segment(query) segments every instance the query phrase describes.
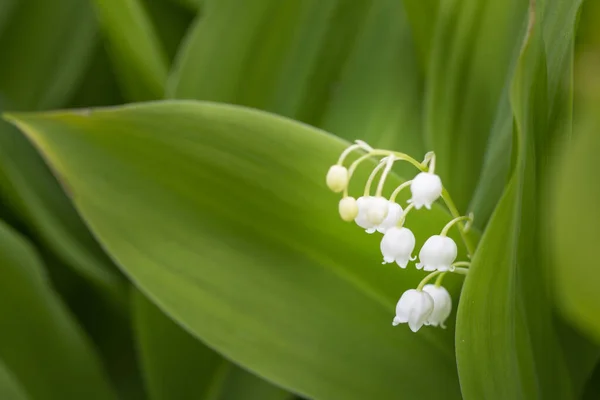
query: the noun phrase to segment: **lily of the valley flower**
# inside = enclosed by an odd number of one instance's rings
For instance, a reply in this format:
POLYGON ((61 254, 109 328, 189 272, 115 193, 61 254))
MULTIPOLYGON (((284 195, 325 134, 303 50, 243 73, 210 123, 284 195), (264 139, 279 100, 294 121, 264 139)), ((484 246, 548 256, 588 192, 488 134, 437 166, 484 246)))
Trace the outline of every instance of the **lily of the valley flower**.
POLYGON ((409 202, 413 203, 417 210, 424 206, 428 209, 431 209, 432 204, 441 196, 443 188, 441 180, 439 176, 428 172, 420 172, 412 181, 411 186, 412 198, 409 202))
POLYGON ((388 214, 389 208, 389 204, 388 200, 383 197, 371 197, 367 210, 367 218, 369 222, 375 226, 378 226, 383 223, 386 218, 388 214))
POLYGON ((339 203, 339 213, 342 219, 348 222, 353 220, 357 217, 358 213, 358 208, 357 201, 352 197, 347 196, 341 199, 339 203))
POLYGON ((342 191, 347 187, 349 178, 348 169, 341 165, 332 165, 327 174, 326 179, 327 187, 334 192, 338 193, 342 191))
POLYGON ((408 262, 412 259, 412 255, 415 245, 415 236, 409 229, 405 228, 392 227, 386 231, 382 239, 380 246, 384 259, 384 263, 390 263, 395 262, 402 268, 406 268, 408 262))
POLYGON ((369 208, 373 198, 370 196, 362 196, 357 199, 358 214, 355 219, 356 224, 362 228, 365 229, 367 233, 372 233, 376 231, 376 225, 370 222, 367 217, 369 208))
POLYGON ((377 230, 383 233, 388 229, 396 225, 402 214, 402 208, 396 203, 391 202, 382 197, 367 196, 363 196, 358 198, 356 202, 358 209, 358 213, 354 221, 368 233, 372 233, 377 230))
POLYGON ((402 294, 402 295, 396 306, 396 315, 393 321, 393 325, 396 326, 401 323, 407 323, 413 332, 417 332, 426 322, 430 316, 434 308, 434 302, 430 294, 421 290, 415 289, 410 289, 402 294))
POLYGON ((423 269, 426 271, 447 271, 451 269, 451 265, 455 260, 457 256, 457 246, 453 239, 446 236, 438 235, 434 235, 427 240, 421 249, 419 255, 419 263, 416 265, 417 269, 423 269))
POLYGON ((381 233, 386 233, 386 231, 396 226, 401 217, 403 213, 402 207, 398 204, 392 201, 388 201, 388 210, 386 218, 383 221, 377 228, 377 231, 381 233))
POLYGON ((423 286, 423 291, 428 293, 432 297, 434 306, 432 312, 425 323, 425 325, 438 326, 446 328, 444 323, 450 314, 452 307, 452 300, 450 294, 444 287, 431 284, 423 286))

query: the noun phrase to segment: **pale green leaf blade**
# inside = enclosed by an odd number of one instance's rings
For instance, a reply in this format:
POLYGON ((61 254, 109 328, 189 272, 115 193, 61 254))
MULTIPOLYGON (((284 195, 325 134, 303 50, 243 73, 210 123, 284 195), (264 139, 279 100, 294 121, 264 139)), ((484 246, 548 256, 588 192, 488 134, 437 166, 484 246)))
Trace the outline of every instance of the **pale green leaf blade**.
POLYGON ((379 1, 369 9, 365 16, 365 22, 358 34, 353 47, 343 66, 335 91, 328 102, 326 110, 318 126, 339 136, 352 140, 361 139, 376 147, 398 150, 419 158, 425 153, 422 134, 422 102, 423 78, 419 66, 411 30, 401 2, 393 0, 379 1))
POLYGON ((68 311, 50 286, 37 256, 29 244, 0 220, 0 267, 3 275, 0 283, 3 300, 0 305, 0 357, 33 399, 77 400, 82 398, 103 400, 115 398, 90 341, 70 315, 68 311))
POLYGON ((425 116, 425 136, 427 149, 436 151, 439 173, 461 211, 466 211, 476 185, 483 162, 488 137, 493 125, 503 92, 507 91, 511 72, 511 61, 517 57, 526 18, 527 2, 519 0, 502 1, 472 0, 452 0, 441 2, 438 12, 438 20, 427 78, 425 116))
MULTIPOLYGON (((112 109, 12 117, 37 144, 71 190, 75 204, 101 242, 143 292, 191 332, 230 359, 280 385, 309 396, 332 399, 397 398, 399 392, 409 397, 459 398, 452 344, 453 330, 425 329, 415 335, 407 329, 391 328, 394 306, 402 291, 415 286, 424 274, 416 270, 379 265, 378 238, 338 219, 336 197, 325 189, 324 174, 346 143, 307 126, 256 111, 231 106, 191 102, 162 102, 112 109), (436 384, 431 386, 431 376, 436 375, 436 384)), ((420 244, 447 223, 449 217, 440 206, 430 211, 411 215, 411 226, 420 244)), ((360 171, 356 179, 365 180, 368 171, 360 171)), ((393 176, 389 186, 401 183, 393 176)))
POLYGON ((169 66, 166 55, 157 33, 141 0, 93 0, 98 18, 106 39, 121 86, 128 99, 137 101, 163 98, 165 85, 169 66))
POLYGON ((125 281, 89 232, 68 198, 38 153, 21 133, 8 123, 0 120, 0 198, 7 209, 17 221, 22 223, 29 229, 36 240, 75 272, 103 290, 114 295, 121 300, 125 299, 125 281))
POLYGON ((589 112, 585 121, 580 122, 573 141, 557 170, 557 183, 553 191, 555 200, 552 210, 552 220, 556 226, 552 233, 552 247, 557 257, 555 268, 558 300, 562 310, 569 320, 600 344, 600 302, 597 295, 600 282, 599 266, 595 252, 597 246, 596 231, 600 215, 597 205, 600 198, 600 187, 597 183, 596 167, 600 146, 598 135, 599 124, 595 106, 589 112))
MULTIPOLYGON (((587 360, 588 347, 561 342, 561 322, 555 318, 549 284, 549 261, 541 244, 541 209, 546 198, 539 187, 548 167, 548 129, 551 121, 548 85, 552 83, 548 77, 543 32, 545 2, 540 2, 538 8, 532 7, 528 33, 511 88, 511 104, 515 120, 514 167, 511 179, 482 239, 464 288, 458 314, 457 339, 457 356, 463 394, 466 399, 493 398, 541 398, 572 399, 581 393, 583 382, 581 376, 590 372, 591 365, 573 365, 571 360, 587 360)), ((571 70, 560 65, 563 74, 571 70)), ((574 26, 575 20, 570 18, 570 25, 574 26)))
POLYGON ((0 359, 0 398, 4 399, 17 400, 29 400, 26 392, 16 378, 12 373, 0 359))
POLYGON ((337 1, 324 2, 315 0, 282 2, 277 0, 259 0, 251 3, 234 0, 208 2, 205 12, 197 20, 188 37, 170 81, 168 96, 172 98, 198 99, 238 104, 266 110, 305 121, 317 125, 332 90, 332 86, 352 46, 355 37, 363 24, 371 2, 363 0, 353 2, 337 1), (218 46, 214 46, 213 37, 220 37, 218 46))
POLYGON ((162 400, 191 398, 201 400, 251 399, 262 400, 279 400, 290 399, 291 395, 237 367, 217 354, 174 322, 140 293, 136 291, 133 300, 133 311, 138 341, 138 346, 145 374, 149 395, 152 400, 162 400), (238 395, 231 395, 232 390, 238 395))
POLYGON ((0 63, 0 107, 15 110, 37 110, 60 107, 74 92, 87 67, 96 44, 97 28, 93 11, 87 1, 75 0, 58 0, 50 8, 45 0, 18 1, 0 36, 0 52, 2 59, 0 63))

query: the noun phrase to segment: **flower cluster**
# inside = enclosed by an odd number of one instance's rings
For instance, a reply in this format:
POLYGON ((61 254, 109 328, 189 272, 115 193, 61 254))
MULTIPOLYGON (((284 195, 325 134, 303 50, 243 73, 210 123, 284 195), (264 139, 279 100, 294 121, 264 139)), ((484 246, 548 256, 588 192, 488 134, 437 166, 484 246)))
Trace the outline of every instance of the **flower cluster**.
POLYGON ((326 177, 327 186, 334 192, 343 193, 339 205, 339 214, 344 221, 353 221, 370 234, 378 232, 383 234, 380 245, 384 263, 395 263, 404 270, 411 261, 417 260, 413 255, 416 243, 415 236, 411 230, 404 226, 406 218, 410 211, 424 208, 430 210, 434 202, 442 197, 453 218, 439 233, 428 238, 420 249, 416 269, 431 272, 421 282, 416 289, 411 289, 403 293, 396 306, 396 314, 392 325, 407 323, 412 331, 416 332, 424 325, 439 326, 443 328, 452 308, 452 301, 449 292, 441 285, 444 277, 449 272, 467 274, 470 263, 464 261, 456 262, 458 251, 457 245, 453 239, 447 236, 449 229, 458 223, 464 236, 473 220, 473 216, 459 216, 454 205, 443 187, 440 177, 435 174, 435 154, 431 152, 427 153, 423 161, 419 162, 405 154, 386 150, 374 149, 362 141, 357 141, 342 153, 337 163, 330 168, 326 177), (405 161, 411 163, 421 171, 411 180, 403 183, 396 188, 388 199, 382 195, 386 179, 396 161, 405 161), (363 196, 356 199, 348 194, 349 183, 356 168, 364 161, 377 156, 382 157, 371 173, 366 183, 363 196), (411 197, 404 209, 396 201, 397 194, 410 187, 411 197), (354 151, 366 152, 354 161, 348 168, 344 166, 345 159, 354 151), (373 183, 380 172, 379 182, 373 195, 371 188, 373 183), (433 277, 437 277, 435 284, 427 284, 433 277))

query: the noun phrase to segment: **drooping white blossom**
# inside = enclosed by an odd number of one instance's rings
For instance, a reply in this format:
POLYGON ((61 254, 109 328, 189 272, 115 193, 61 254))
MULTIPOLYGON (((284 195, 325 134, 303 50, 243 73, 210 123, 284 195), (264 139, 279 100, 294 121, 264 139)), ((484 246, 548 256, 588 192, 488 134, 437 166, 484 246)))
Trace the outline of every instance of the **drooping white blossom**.
POLYGON ((380 248, 384 258, 384 263, 390 263, 395 262, 402 268, 406 268, 408 262, 412 259, 412 255, 415 245, 415 235, 407 228, 392 227, 386 231, 381 241, 380 248))
POLYGON ((385 233, 389 229, 395 227, 402 216, 403 212, 402 207, 398 204, 392 201, 388 201, 388 211, 386 217, 381 224, 377 226, 377 230, 381 233, 385 233))
POLYGON ((396 306, 396 315, 393 321, 393 325, 395 326, 401 323, 407 323, 413 332, 417 332, 425 323, 433 311, 434 305, 432 297, 426 292, 415 289, 410 289, 402 294, 402 295, 396 306))
POLYGON ((425 325, 439 326, 446 329, 445 322, 450 314, 452 309, 452 300, 450 294, 444 287, 430 284, 424 286, 423 291, 427 292, 432 297, 434 306, 432 312, 425 323, 425 325))
POLYGON ((372 233, 376 231, 376 225, 370 222, 368 218, 367 219, 368 210, 372 201, 373 197, 369 196, 362 196, 357 199, 358 214, 355 219, 356 224, 362 228, 366 230, 367 233, 372 233))
POLYGON ((389 208, 389 201, 383 197, 377 196, 372 197, 368 204, 367 213, 367 219, 372 225, 376 227, 383 223, 386 218, 388 214, 389 208))
POLYGON ((419 253, 419 263, 416 265, 417 269, 423 269, 426 271, 448 271, 455 260, 457 256, 457 246, 453 239, 446 236, 437 235, 433 235, 425 242, 419 253))
POLYGON ((339 213, 342 219, 348 222, 353 220, 357 217, 358 213, 358 207, 356 199, 352 197, 345 197, 340 200, 339 205, 339 213))
POLYGON ((419 209, 424 206, 428 209, 431 209, 432 204, 441 196, 443 188, 441 180, 439 176, 428 172, 421 172, 412 180, 411 187, 412 197, 409 202, 413 203, 415 208, 419 209))
POLYGON ((347 187, 349 178, 347 168, 341 165, 332 165, 329 170, 326 177, 326 183, 330 190, 337 193, 343 191, 347 187))

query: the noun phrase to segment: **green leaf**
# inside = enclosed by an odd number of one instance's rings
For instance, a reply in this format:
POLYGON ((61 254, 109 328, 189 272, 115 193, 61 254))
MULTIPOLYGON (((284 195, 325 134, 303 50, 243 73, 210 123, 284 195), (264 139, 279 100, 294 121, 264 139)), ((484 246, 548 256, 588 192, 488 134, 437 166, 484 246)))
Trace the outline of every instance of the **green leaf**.
POLYGON ((0 64, 0 100, 2 108, 25 110, 38 110, 59 107, 73 94, 89 62, 96 43, 96 27, 93 11, 85 0, 57 0, 50 8, 45 0, 30 0, 18 2, 0 36, 0 53, 2 57, 0 64))
POLYGON ((421 120, 422 120, 422 101, 423 81, 419 67, 411 31, 401 3, 395 0, 387 0, 374 3, 368 11, 365 22, 345 63, 336 85, 335 93, 331 96, 319 126, 344 138, 365 140, 373 146, 401 151, 419 158, 424 154, 421 120))
MULTIPOLYGON (((548 140, 552 103, 551 76, 562 76, 546 64, 543 30, 544 12, 553 7, 541 2, 532 11, 528 33, 511 88, 511 104, 515 118, 514 165, 511 179, 480 243, 464 286, 458 312, 456 346, 461 386, 465 399, 547 398, 572 399, 581 393, 583 379, 590 371, 591 364, 579 365, 570 360, 587 360, 589 348, 572 344, 561 342, 561 323, 553 313, 552 295, 549 286, 549 260, 541 241, 541 212, 545 197, 539 188, 548 168, 548 140)), ((560 14, 571 24, 571 40, 575 22, 573 13, 560 14)), ((579 5, 565 0, 562 5, 575 8, 579 5)), ((563 73, 571 71, 562 65, 558 68, 563 73)))
MULTIPOLYGON (((503 92, 508 90, 507 83, 510 79, 511 61, 517 56, 522 37, 521 33, 526 17, 526 2, 519 0, 501 1, 471 0, 442 1, 438 13, 438 20, 427 78, 425 116, 425 136, 427 149, 436 151, 438 171, 460 210, 466 210, 476 185, 483 162, 489 134, 492 129, 503 92)), ((505 183, 500 180, 501 188, 505 183)))
POLYGON ((175 57, 180 47, 182 40, 185 36, 195 15, 187 9, 177 4, 171 0, 142 0, 143 4, 146 9, 161 43, 162 47, 165 51, 170 63, 175 57))
POLYGON ((182 399, 187 398, 210 400, 242 399, 273 400, 291 399, 291 395, 237 367, 220 356, 184 330, 141 294, 135 291, 133 302, 133 309, 140 353, 145 373, 148 391, 152 400, 182 399))
POLYGON ((420 56, 420 62, 423 70, 426 70, 430 60, 434 39, 435 28, 437 24, 437 17, 440 4, 440 0, 402 0, 404 6, 416 45, 417 50, 420 56))
POLYGON ((89 341, 49 285, 39 260, 37 256, 29 244, 4 223, 0 221, 0 264, 2 272, 0 283, 3 300, 0 305, 0 358, 12 372, 33 399, 54 399, 58 400, 79 399, 113 399, 114 395, 108 384, 98 358, 89 341))
POLYGON ((579 124, 574 140, 563 158, 557 173, 557 183, 553 191, 553 196, 556 200, 552 208, 552 215, 555 228, 552 233, 552 248, 556 249, 557 260, 555 267, 558 300, 562 310, 569 319, 600 344, 600 302, 597 295, 598 287, 600 287, 600 269, 595 253, 597 243, 595 234, 600 215, 597 205, 600 198, 600 186, 597 182, 596 169, 600 141, 597 134, 600 123, 596 112, 597 108, 593 107, 588 114, 586 120, 579 124))
POLYGON ((17 400, 27 400, 28 398, 26 392, 22 387, 20 383, 12 373, 0 359, 0 398, 4 399, 17 400))
POLYGON ((232 103, 263 109, 294 118, 316 125, 325 109, 334 84, 351 49, 356 36, 363 24, 370 2, 363 0, 351 2, 337 1, 322 2, 317 0, 301 1, 258 0, 251 2, 240 2, 236 0, 223 0, 208 3, 205 11, 197 20, 187 39, 170 82, 168 96, 172 98, 187 98, 232 103), (219 46, 214 46, 214 37, 219 37, 219 46))
POLYGON ((107 41, 114 65, 122 88, 128 99, 136 101, 158 99, 164 97, 164 90, 168 69, 167 57, 154 27, 146 10, 140 0, 93 0, 99 21, 107 41))
MULTIPOLYGON (((399 393, 409 398, 460 398, 452 349, 453 329, 423 329, 417 336, 404 327, 391 328, 394 306, 402 291, 415 286, 424 275, 420 271, 380 265, 378 238, 338 219, 336 197, 326 190, 323 176, 347 143, 307 126, 261 112, 231 106, 191 102, 162 102, 111 109, 15 116, 11 117, 37 144, 70 190, 77 208, 105 248, 144 293, 173 319, 229 359, 288 389, 312 397, 334 399, 397 398, 399 393)), ((430 211, 412 214, 408 219, 420 245, 432 234, 438 233, 450 216, 439 206, 430 211)), ((369 171, 360 169, 355 179, 364 182, 369 171)), ((457 281, 447 281, 456 296, 457 281)), ((392 176, 389 189, 402 181, 392 176)))
POLYGON ((318 126, 345 138, 367 140, 371 145, 395 149, 420 157, 424 154, 421 124, 423 82, 411 31, 401 2, 395 0, 367 1, 295 1, 283 2, 267 0, 240 5, 237 1, 228 0, 209 4, 205 15, 200 16, 188 38, 171 81, 170 96, 239 104, 262 109, 318 126), (211 39, 217 35, 221 38, 219 46, 214 46, 211 39))
POLYGON ((122 299, 124 298, 125 281, 89 232, 58 183, 35 149, 19 131, 7 123, 0 121, 0 197, 9 210, 27 227, 33 237, 43 246, 74 271, 100 288, 122 299))

